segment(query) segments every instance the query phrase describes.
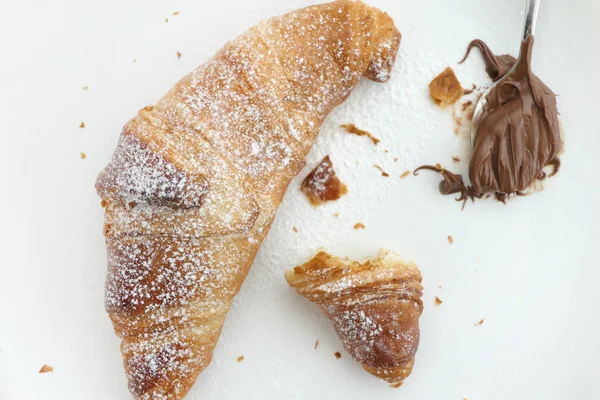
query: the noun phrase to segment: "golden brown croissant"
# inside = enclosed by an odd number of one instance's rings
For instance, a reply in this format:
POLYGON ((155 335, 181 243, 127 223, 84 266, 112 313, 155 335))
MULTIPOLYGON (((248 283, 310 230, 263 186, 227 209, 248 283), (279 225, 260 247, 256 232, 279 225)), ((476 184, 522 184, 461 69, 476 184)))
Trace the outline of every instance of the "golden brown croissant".
POLYGON ((276 210, 291 179, 300 172, 322 122, 331 110, 345 100, 362 76, 378 82, 386 82, 393 67, 401 36, 389 15, 359 2, 343 0, 293 12, 261 23, 225 46, 216 56, 185 77, 155 107, 146 107, 124 127, 118 146, 110 163, 98 178, 96 186, 106 208, 105 231, 108 256, 106 308, 122 341, 121 347, 130 390, 137 399, 181 399, 189 391, 198 375, 209 363, 227 313, 270 226, 276 210))
POLYGON ((362 263, 332 256, 324 252, 319 252, 312 260, 285 273, 288 283, 302 295, 320 306, 332 323, 347 352, 370 373, 395 385, 401 384, 411 373, 419 341, 419 320, 423 307, 421 299, 422 291, 420 272, 414 263, 405 263, 395 253, 382 249, 377 256, 362 263))

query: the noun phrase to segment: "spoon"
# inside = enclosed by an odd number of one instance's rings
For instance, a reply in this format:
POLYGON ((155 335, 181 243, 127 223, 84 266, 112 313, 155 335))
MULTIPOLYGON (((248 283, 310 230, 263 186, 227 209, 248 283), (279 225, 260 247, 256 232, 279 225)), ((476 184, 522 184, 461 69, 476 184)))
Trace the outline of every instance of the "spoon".
MULTIPOLYGON (((481 121, 481 117, 484 107, 487 102, 487 96, 493 88, 504 80, 515 70, 518 63, 522 55, 520 51, 517 61, 511 70, 502 78, 490 86, 482 95, 475 108, 473 120, 473 126, 471 130, 471 147, 474 147, 476 137, 481 121)), ((535 30, 539 8, 541 0, 526 0, 526 8, 523 32, 522 41, 526 41, 529 37, 533 35, 535 30)))

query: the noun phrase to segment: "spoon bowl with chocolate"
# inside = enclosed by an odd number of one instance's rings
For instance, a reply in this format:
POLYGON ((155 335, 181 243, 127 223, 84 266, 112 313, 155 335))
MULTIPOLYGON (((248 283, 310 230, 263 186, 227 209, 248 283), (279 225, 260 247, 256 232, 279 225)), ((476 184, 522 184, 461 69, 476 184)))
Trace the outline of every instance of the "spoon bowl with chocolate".
POLYGON ((528 0, 523 37, 518 60, 509 55, 496 56, 482 40, 475 40, 470 43, 464 58, 461 62, 465 61, 473 47, 479 48, 484 58, 487 73, 495 83, 484 93, 476 108, 471 138, 472 144, 472 155, 469 166, 470 187, 463 183, 463 178, 440 167, 424 166, 416 170, 415 173, 422 169, 435 169, 443 175, 444 180, 440 188, 443 194, 461 193, 457 200, 465 201, 469 198, 479 198, 487 193, 494 192, 497 199, 503 202, 511 195, 521 195, 537 180, 544 180, 547 175, 544 169, 549 166, 553 167, 549 176, 556 175, 560 166, 559 154, 563 146, 558 118, 556 95, 532 71, 531 65, 535 24, 540 0, 528 0))

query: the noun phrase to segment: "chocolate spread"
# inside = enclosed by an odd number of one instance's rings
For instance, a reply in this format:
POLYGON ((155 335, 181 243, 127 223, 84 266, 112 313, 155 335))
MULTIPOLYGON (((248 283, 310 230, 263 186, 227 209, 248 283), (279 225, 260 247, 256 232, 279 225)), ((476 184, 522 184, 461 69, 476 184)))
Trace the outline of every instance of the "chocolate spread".
POLYGON ((461 177, 442 169, 432 168, 443 174, 444 182, 439 186, 443 194, 462 193, 458 200, 465 200, 465 194, 471 198, 479 197, 488 192, 496 192, 496 197, 502 201, 512 194, 520 195, 537 179, 545 179, 544 166, 554 166, 551 176, 557 173, 560 166, 558 155, 563 145, 560 135, 556 96, 531 70, 531 57, 534 40, 531 35, 528 40, 521 42, 521 56, 519 60, 509 55, 495 56, 486 44, 480 40, 474 40, 469 46, 463 62, 473 47, 478 47, 482 52, 486 65, 486 70, 491 79, 498 82, 485 97, 486 102, 481 113, 477 133, 474 140, 472 156, 469 167, 470 187, 464 187, 461 177))

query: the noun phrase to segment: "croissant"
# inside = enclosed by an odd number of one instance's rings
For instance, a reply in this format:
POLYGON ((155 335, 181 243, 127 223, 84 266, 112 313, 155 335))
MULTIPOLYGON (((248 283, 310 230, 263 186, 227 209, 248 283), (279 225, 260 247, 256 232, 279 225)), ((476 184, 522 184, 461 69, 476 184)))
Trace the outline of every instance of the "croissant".
POLYGON ((370 373, 398 387, 411 373, 419 341, 419 320, 423 307, 421 299, 422 291, 420 272, 414 263, 406 263, 397 255, 391 251, 382 249, 376 256, 361 263, 332 256, 324 252, 319 252, 312 260, 287 272, 286 277, 290 286, 300 294, 318 305, 331 321, 346 351, 370 373))
POLYGON ((105 207, 105 233, 108 258, 105 304, 116 333, 122 340, 121 348, 130 391, 136 399, 182 399, 191 388, 200 372, 209 364, 227 313, 247 274, 291 179, 300 172, 321 124, 330 111, 345 100, 362 76, 377 82, 388 81, 400 42, 400 34, 388 15, 359 1, 344 0, 303 9, 262 22, 228 44, 210 60, 182 79, 154 106, 144 108, 124 128, 111 161, 98 177, 96 187, 105 207))

